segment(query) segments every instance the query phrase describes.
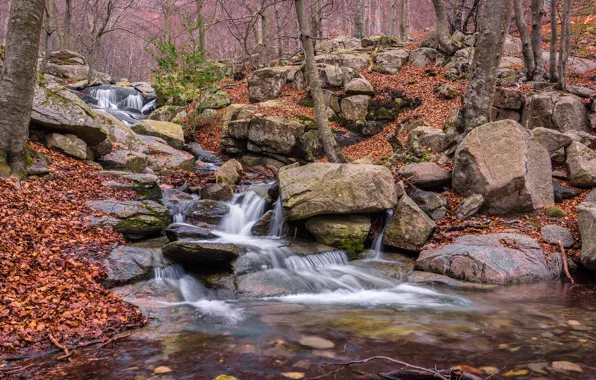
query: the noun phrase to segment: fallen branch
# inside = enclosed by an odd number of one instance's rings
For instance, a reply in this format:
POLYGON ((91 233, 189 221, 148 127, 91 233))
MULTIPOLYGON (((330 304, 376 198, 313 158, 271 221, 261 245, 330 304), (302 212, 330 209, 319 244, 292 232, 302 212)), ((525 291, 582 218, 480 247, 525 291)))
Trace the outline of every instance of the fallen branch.
POLYGON ((369 358, 361 360, 344 363, 324 363, 322 364, 336 365, 340 365, 348 367, 354 364, 363 364, 375 360, 383 360, 398 364, 405 367, 414 369, 431 375, 433 376, 429 378, 440 380, 446 380, 438 371, 417 366, 404 362, 393 359, 388 357, 382 356, 374 356, 369 358))
POLYGON ((575 285, 575 281, 574 280, 570 274, 568 266, 566 253, 561 241, 559 239, 558 243, 560 248, 564 271, 567 277, 573 285, 575 285))
POLYGON ((2 372, 2 375, 8 375, 17 373, 22 371, 35 365, 36 364, 30 364, 28 365, 19 367, 1 368, 0 367, 0 372, 2 372))
POLYGON ((61 356, 58 358, 59 360, 64 359, 69 359, 72 354, 66 346, 61 344, 55 339, 51 333, 48 336, 49 340, 58 348, 63 351, 65 355, 61 356))
POLYGON ((99 348, 103 348, 103 347, 108 345, 118 340, 126 338, 130 336, 131 336, 131 334, 127 334, 125 335, 112 337, 112 338, 105 342, 100 345, 99 348))
POLYGON ((443 232, 447 232, 460 230, 464 230, 468 228, 480 229, 484 229, 489 228, 490 224, 490 220, 488 223, 483 223, 470 221, 462 224, 453 225, 442 227, 441 226, 441 231, 443 232))

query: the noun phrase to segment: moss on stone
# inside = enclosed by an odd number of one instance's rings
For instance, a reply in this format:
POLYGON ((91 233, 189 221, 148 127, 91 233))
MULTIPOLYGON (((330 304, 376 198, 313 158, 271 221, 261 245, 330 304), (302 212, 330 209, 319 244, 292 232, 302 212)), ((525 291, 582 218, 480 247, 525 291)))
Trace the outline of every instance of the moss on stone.
POLYGON ((562 209, 558 207, 551 207, 545 210, 545 214, 550 217, 557 218, 562 218, 566 216, 567 216, 567 212, 562 209))
POLYGON ((308 98, 304 98, 300 100, 298 104, 301 106, 310 108, 314 108, 314 103, 312 99, 308 98))

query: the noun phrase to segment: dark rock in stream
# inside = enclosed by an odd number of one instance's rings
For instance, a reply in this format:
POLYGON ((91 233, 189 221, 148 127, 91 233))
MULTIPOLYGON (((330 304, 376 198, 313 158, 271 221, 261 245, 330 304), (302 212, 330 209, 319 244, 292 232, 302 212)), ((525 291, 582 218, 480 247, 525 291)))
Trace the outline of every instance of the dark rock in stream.
POLYGON ((273 210, 269 210, 255 223, 251 229, 251 233, 255 236, 267 236, 271 226, 271 221, 273 217, 273 210))
POLYGON ((109 288, 149 279, 151 276, 154 266, 158 265, 156 259, 159 255, 160 249, 142 248, 127 246, 121 246, 114 249, 110 254, 103 262, 108 272, 107 277, 101 280, 102 284, 109 288))
POLYGON ((188 267, 189 269, 196 270, 207 269, 204 264, 213 263, 230 263, 238 257, 241 252, 240 248, 233 244, 193 241, 175 241, 163 247, 163 253, 164 257, 188 267))
POLYGON ((169 241, 172 242, 185 239, 194 239, 198 240, 207 239, 212 239, 217 237, 213 234, 210 229, 195 226, 184 223, 173 223, 164 231, 169 241))
POLYGON ((199 226, 208 225, 214 226, 218 225, 221 221, 230 211, 230 207, 225 203, 221 201, 207 200, 194 200, 185 208, 186 218, 188 222, 199 226))

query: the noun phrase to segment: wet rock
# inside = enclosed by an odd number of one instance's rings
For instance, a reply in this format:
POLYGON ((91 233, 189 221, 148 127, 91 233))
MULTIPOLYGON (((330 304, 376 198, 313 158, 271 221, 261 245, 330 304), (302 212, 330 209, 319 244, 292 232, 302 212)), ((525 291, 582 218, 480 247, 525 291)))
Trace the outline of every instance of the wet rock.
POLYGON ((316 349, 324 350, 333 348, 335 345, 333 342, 324 338, 316 336, 305 336, 300 339, 299 342, 301 345, 316 349))
POLYGON ((212 233, 210 229, 206 228, 199 227, 184 223, 174 223, 167 227, 165 231, 166 236, 170 242, 187 239, 195 240, 212 239, 218 237, 212 233))
POLYGON ((543 127, 549 129, 554 129, 560 132, 565 132, 573 130, 588 132, 590 128, 587 111, 580 98, 573 95, 564 95, 557 92, 544 92, 530 95, 527 99, 522 118, 522 125, 527 128, 532 130, 539 127, 543 127))
POLYGON ((485 200, 483 208, 488 214, 506 214, 512 212, 528 211, 554 206, 551 172, 551 162, 547 150, 541 145, 530 140, 529 133, 518 124, 512 121, 499 121, 480 126, 469 133, 458 147, 455 153, 453 176, 453 187, 456 192, 465 195, 481 194, 485 200))
POLYGON ((562 148, 566 147, 573 142, 573 139, 567 135, 552 129, 548 129, 539 127, 532 130, 532 139, 546 148, 549 153, 551 154, 562 148))
POLYGON ((188 222, 200 226, 206 225, 211 226, 217 226, 221 221, 230 211, 230 207, 225 203, 221 201, 205 200, 195 200, 187 205, 184 211, 188 222))
POLYGON ((153 201, 126 201, 106 200, 104 201, 91 201, 87 202, 87 206, 106 215, 108 219, 103 218, 103 220, 95 221, 94 225, 112 225, 116 231, 121 232, 128 240, 138 240, 159 235, 171 222, 171 217, 167 208, 153 201))
POLYGON ((278 98, 281 94, 283 88, 287 81, 287 67, 267 67, 254 71, 248 78, 249 102, 256 103, 278 98))
POLYGON ((451 171, 445 169, 434 163, 428 162, 421 162, 423 163, 409 164, 404 166, 399 170, 399 174, 408 179, 408 181, 417 187, 424 189, 432 189, 444 185, 448 185, 451 181, 452 176, 451 171))
POLYGON ((369 217, 360 215, 348 215, 344 216, 318 216, 308 219, 305 224, 307 229, 314 235, 318 242, 347 251, 349 255, 353 255, 358 252, 362 251, 371 226, 371 222, 369 217))
POLYGON ((496 285, 481 284, 454 279, 445 275, 427 272, 419 271, 413 271, 407 278, 408 283, 436 284, 445 285, 451 287, 465 289, 494 289, 496 285))
POLYGON ((459 204, 455 214, 456 218, 462 220, 466 220, 477 214, 483 205, 484 203, 484 197, 479 194, 475 194, 470 196, 463 201, 459 204))
POLYGON ((354 95, 367 95, 373 97, 375 96, 375 92, 374 88, 370 82, 363 78, 355 78, 348 82, 345 86, 344 93, 349 96, 354 95))
POLYGON ((581 238, 582 247, 580 257, 581 262, 591 271, 596 272, 596 234, 594 234, 596 227, 596 190, 593 190, 577 208, 578 222, 581 238))
POLYGON ((367 268, 383 273, 388 277, 400 281, 405 281, 412 272, 414 267, 414 260, 408 256, 395 253, 384 253, 382 261, 364 259, 351 261, 350 265, 356 266, 362 268, 367 268))
POLYGON ((559 182, 553 181, 554 196, 557 203, 561 203, 562 201, 567 199, 571 199, 579 195, 579 192, 576 191, 570 188, 560 184, 559 182))
POLYGON ((558 246, 560 240, 564 248, 570 248, 574 245, 574 240, 569 229, 556 225, 546 225, 541 228, 542 240, 549 244, 558 246))
POLYGON ((565 361, 554 361, 551 365, 552 370, 556 372, 563 373, 567 373, 574 372, 579 373, 583 372, 582 368, 577 364, 571 362, 565 361))
POLYGON ((228 201, 232 199, 233 195, 233 191, 230 185, 224 184, 217 184, 209 183, 204 186, 200 191, 200 195, 202 199, 212 200, 219 201, 228 201))
POLYGON ((570 180, 570 184, 574 186, 583 188, 596 186, 596 153, 591 149, 577 142, 572 142, 566 149, 567 160, 566 161, 569 170, 570 180))
MULTIPOLYGON (((82 160, 88 159, 87 144, 82 140, 76 136, 72 134, 60 135, 62 134, 53 133, 48 135, 46 140, 48 148, 82 160)), ((89 157, 91 160, 93 155, 91 153, 91 157, 89 157)))
POLYGON ((428 65, 432 63, 437 59, 438 55, 438 51, 434 49, 421 47, 412 51, 409 56, 409 60, 412 64, 416 66, 423 67, 428 65))
POLYGON ((549 261, 537 242, 525 235, 500 233, 501 234, 475 235, 469 235, 458 237, 455 242, 438 249, 422 251, 416 263, 416 269, 447 275, 460 280, 483 283, 502 284, 516 282, 526 282, 544 279, 555 279, 560 276, 562 268, 562 262, 559 255, 549 255, 549 261))
POLYGON ((194 171, 195 165, 195 159, 191 154, 174 148, 169 145, 162 139, 158 137, 148 136, 139 136, 148 144, 148 152, 147 156, 148 162, 148 166, 157 173, 167 173, 168 170, 176 169, 180 169, 188 171, 194 171))
POLYGON ((279 173, 279 180, 285 219, 290 220, 305 219, 313 216, 325 214, 363 213, 379 212, 394 207, 397 201, 394 181, 390 171, 385 167, 374 165, 360 165, 321 163, 314 163, 305 166, 282 168, 279 173))
POLYGON ((237 160, 233 159, 228 161, 216 170, 215 175, 216 179, 216 183, 223 184, 231 186, 235 186, 240 178, 240 174, 242 171, 242 166, 237 160))
POLYGON ((95 155, 100 156, 111 152, 111 144, 107 139, 107 133, 97 121, 91 109, 77 96, 63 87, 53 82, 39 84, 35 89, 31 119, 32 126, 49 132, 57 132, 65 134, 72 134, 83 140, 94 152, 95 155))
POLYGON ((273 210, 269 210, 255 223, 251 229, 251 233, 255 236, 267 236, 271 226, 271 222, 273 217, 273 210))
POLYGON ((232 244, 197 241, 174 241, 163 247, 163 254, 166 258, 189 268, 198 269, 204 269, 204 265, 210 263, 230 263, 238 257, 241 252, 240 248, 232 244))
POLYGON ((163 139, 169 145, 176 149, 183 149, 184 145, 184 134, 181 126, 177 124, 163 121, 144 120, 132 126, 131 128, 136 134, 158 137, 163 139))
POLYGON ((102 284, 109 288, 128 284, 148 279, 150 278, 153 270, 154 262, 154 255, 159 255, 161 249, 140 248, 129 246, 120 246, 111 251, 110 255, 102 261, 107 270, 107 276, 101 280, 102 284))
POLYGON ((135 173, 139 173, 146 169, 148 164, 148 159, 146 154, 136 152, 124 149, 119 149, 119 145, 115 145, 117 149, 108 154, 103 156, 96 161, 105 169, 110 170, 126 170, 135 173))
POLYGON ((201 145, 195 142, 190 142, 185 149, 194 156, 198 160, 205 163, 212 163, 217 165, 221 165, 224 163, 221 157, 215 153, 205 150, 201 146, 201 145))
POLYGON ((442 197, 438 194, 433 192, 416 189, 409 194, 410 198, 429 216, 435 221, 438 221, 445 217, 447 212, 447 203, 446 199, 442 197))
POLYGON ((406 50, 402 49, 389 49, 378 53, 374 56, 374 60, 375 64, 373 67, 373 71, 378 72, 384 74, 394 74, 398 72, 401 68, 408 60, 409 54, 406 50))
POLYGON ((404 195, 400 200, 389 223, 386 228, 383 240, 383 243, 392 247, 413 251, 419 250, 423 246, 433 233, 436 224, 418 206, 410 197, 404 195))

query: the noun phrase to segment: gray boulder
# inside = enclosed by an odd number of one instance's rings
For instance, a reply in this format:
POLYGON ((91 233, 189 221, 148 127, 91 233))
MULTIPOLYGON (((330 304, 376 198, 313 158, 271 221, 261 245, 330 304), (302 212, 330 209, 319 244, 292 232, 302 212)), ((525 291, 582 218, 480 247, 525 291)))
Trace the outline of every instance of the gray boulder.
POLYGON ((341 100, 341 110, 343 115, 346 120, 353 122, 359 123, 364 123, 368 112, 368 108, 371 97, 367 95, 355 95, 353 96, 346 97, 341 100))
POLYGON ((437 85, 434 89, 434 90, 438 95, 441 99, 445 99, 450 100, 457 98, 460 94, 458 90, 453 86, 449 84, 445 83, 437 85))
POLYGON ((143 154, 147 153, 148 148, 146 143, 127 125, 106 111, 98 108, 95 112, 98 121, 106 132, 110 141, 114 144, 118 144, 128 150, 143 154))
POLYGON ((593 190, 577 208, 578 222, 580 233, 582 246, 580 255, 580 259, 583 265, 591 271, 596 273, 596 234, 593 233, 596 229, 596 190, 593 190))
POLYGON ((205 264, 230 263, 238 257, 241 252, 240 248, 232 244, 227 244, 211 242, 195 241, 185 241, 181 240, 170 243, 163 247, 163 254, 167 259, 185 266, 196 270, 205 269, 205 264))
POLYGON ((519 110, 523 107, 524 101, 523 93, 517 89, 506 88, 502 87, 498 87, 496 90, 494 99, 493 103, 493 107, 504 109, 515 110, 519 110))
POLYGON ((82 160, 93 159, 93 153, 89 154, 88 151, 87 144, 76 136, 71 134, 64 135, 56 133, 47 134, 46 142, 48 148, 82 160))
POLYGON ((447 200, 438 194, 433 192, 416 189, 409 194, 410 198, 432 219, 435 221, 439 221, 445 217, 447 212, 447 200))
POLYGON ((249 141, 248 150, 255 152, 262 152, 275 153, 285 155, 289 155, 294 148, 305 131, 305 125, 296 119, 274 116, 267 116, 269 117, 254 118, 250 124, 247 135, 249 141))
POLYGON ((448 185, 451 181, 452 175, 451 171, 447 170, 432 162, 421 162, 423 163, 408 164, 399 169, 399 174, 408 179, 414 186, 424 189, 432 189, 444 185, 448 185))
POLYGON ((418 206, 410 197, 404 195, 400 200, 389 223, 386 228, 383 240, 383 243, 392 247, 413 251, 419 250, 426 242, 431 237, 435 227, 435 223, 418 206))
POLYGON ((439 54, 437 50, 430 48, 426 48, 422 47, 412 51, 409 56, 409 60, 413 65, 423 67, 428 65, 434 62, 437 58, 439 54))
POLYGON ((466 220, 477 214, 483 205, 484 203, 484 197, 479 194, 475 194, 470 196, 460 203, 457 208, 455 215, 457 219, 462 220, 466 220))
POLYGON ((417 145, 430 148, 433 151, 438 153, 442 152, 446 149, 447 145, 447 137, 445 133, 441 130, 434 128, 430 126, 421 126, 413 129, 410 133, 408 137, 408 146, 411 150, 417 143, 417 145))
POLYGON ((546 225, 541 228, 542 240, 549 244, 558 246, 559 241, 561 242, 564 248, 570 248, 574 245, 574 240, 572 235, 569 229, 556 225, 546 225))
POLYGON ((221 201, 205 200, 196 200, 188 204, 184 211, 187 222, 199 226, 217 226, 221 221, 230 211, 230 207, 225 203, 221 201))
POLYGON ((87 206, 106 215, 103 218, 92 220, 92 225, 101 226, 112 226, 116 231, 122 233, 128 240, 138 240, 159 235, 171 222, 171 217, 167 208, 153 201, 128 201, 107 200, 103 201, 91 201, 87 202, 87 206))
POLYGON ((249 102, 256 103, 278 98, 281 94, 283 88, 287 81, 287 67, 268 67, 254 71, 248 78, 248 82, 249 102))
POLYGON ((359 165, 324 163, 315 163, 304 166, 282 168, 279 172, 279 181, 285 220, 305 219, 316 215, 331 214, 369 213, 383 211, 394 207, 397 202, 394 180, 389 169, 382 166, 372 165, 359 165))
POLYGON ((367 95, 373 97, 375 96, 375 92, 374 88, 370 82, 363 78, 354 78, 345 85, 344 91, 346 95, 367 95))
POLYGON ((589 132, 579 131, 569 131, 564 134, 569 137, 574 141, 578 142, 592 149, 596 148, 596 136, 592 135, 593 134, 589 132))
POLYGON ((354 70, 359 71, 367 67, 369 62, 370 56, 368 53, 359 51, 349 50, 343 50, 328 54, 324 54, 316 56, 315 60, 317 64, 322 63, 333 65, 341 67, 346 67, 354 70))
POLYGON ((485 198, 484 209, 488 214, 506 214, 511 212, 536 210, 545 207, 552 207, 554 203, 551 174, 551 162, 547 150, 542 146, 532 141, 528 133, 518 123, 511 121, 500 121, 479 126, 469 133, 458 147, 455 153, 453 176, 453 187, 456 192, 468 196, 478 193, 485 198))
POLYGON ((567 187, 560 184, 559 182, 553 181, 553 185, 555 201, 558 203, 560 203, 565 200, 574 198, 579 195, 579 192, 567 187))
POLYGON ((31 115, 31 124, 35 127, 50 132, 57 132, 67 134, 72 134, 83 140, 94 152, 97 156, 101 156, 110 152, 112 147, 107 137, 107 133, 98 122, 95 113, 77 96, 63 87, 53 82, 48 82, 35 88, 32 112, 31 115))
POLYGON ((347 67, 343 67, 324 63, 318 63, 317 66, 319 78, 322 88, 343 88, 345 84, 351 81, 355 74, 354 70, 347 67))
POLYGON ((371 221, 369 217, 361 215, 348 215, 344 216, 316 216, 307 220, 305 225, 309 232, 313 234, 318 242, 347 251, 349 255, 353 255, 363 250, 365 241, 371 227, 371 221))
POLYGON ((45 74, 49 74, 62 79, 67 79, 74 81, 86 79, 88 74, 89 68, 84 57, 76 52, 68 50, 62 50, 60 51, 55 51, 50 54, 46 67, 45 74))
POLYGON ((148 120, 144 120, 130 127, 137 134, 162 138, 166 143, 176 149, 183 149, 184 145, 184 135, 182 127, 178 124, 162 121, 148 120))
POLYGON ((408 60, 409 54, 406 50, 402 49, 389 49, 378 53, 374 57, 374 62, 373 71, 378 72, 384 74, 394 74, 398 72, 401 68, 408 60))
POLYGON ((522 282, 558 278, 562 270, 562 261, 560 255, 549 255, 547 261, 547 256, 536 241, 526 235, 499 233, 501 234, 475 235, 469 235, 458 237, 453 243, 438 249, 422 251, 416 262, 416 269, 447 275, 456 279, 473 282, 499 284, 522 282))
POLYGON ((104 169, 113 170, 126 170, 135 173, 139 173, 146 169, 148 164, 147 154, 139 153, 134 151, 126 150, 125 147, 120 148, 119 144, 115 144, 116 149, 115 149, 110 153, 101 157, 97 160, 104 169))
POLYGON ((542 128, 544 127, 539 127, 532 130, 532 139, 546 148, 550 155, 551 154, 562 148, 564 148, 573 142, 573 139, 567 135, 552 129, 542 128))
POLYGON ((162 198, 162 192, 159 183, 159 178, 153 174, 140 174, 123 171, 103 171, 96 173, 103 177, 121 179, 117 181, 111 180, 104 181, 102 185, 113 188, 132 190, 144 199, 149 200, 158 200, 162 198))
POLYGON ((233 191, 230 185, 225 184, 209 183, 204 186, 200 191, 201 199, 213 200, 218 201, 228 201, 232 199, 233 195, 233 191))
POLYGON ((129 284, 149 279, 152 274, 155 261, 153 257, 160 254, 160 249, 144 248, 140 248, 129 246, 120 246, 111 251, 110 255, 102 261, 107 270, 107 276, 101 280, 101 283, 108 288, 129 284))
POLYGON ((239 179, 243 169, 241 164, 235 159, 231 159, 218 168, 215 172, 215 176, 217 184, 221 184, 231 186, 229 187, 235 186, 239 179))
POLYGON ((578 142, 572 142, 566 149, 566 163, 569 170, 570 184, 576 187, 587 188, 596 186, 596 154, 593 150, 578 142))
POLYGON ((188 240, 198 240, 213 239, 218 237, 212 233, 210 229, 191 225, 184 223, 174 223, 167 227, 165 231, 166 236, 170 242, 187 239, 188 240))
POLYGON ((315 49, 316 49, 317 54, 324 53, 329 53, 340 50, 353 49, 357 49, 361 47, 361 40, 357 38, 346 36, 339 36, 332 39, 317 41, 315 49))
POLYGON ((557 92, 544 92, 530 95, 527 98, 522 117, 522 124, 525 128, 532 129, 540 127, 550 129, 554 129, 560 132, 574 131, 584 131, 588 132, 590 129, 587 110, 580 98, 573 95, 563 95, 557 92))
POLYGON ((195 165, 195 158, 191 154, 174 148, 169 145, 162 139, 158 137, 148 136, 140 136, 145 143, 147 143, 148 149, 147 158, 149 167, 157 173, 163 173, 173 169, 180 169, 188 171, 194 171, 195 165))

